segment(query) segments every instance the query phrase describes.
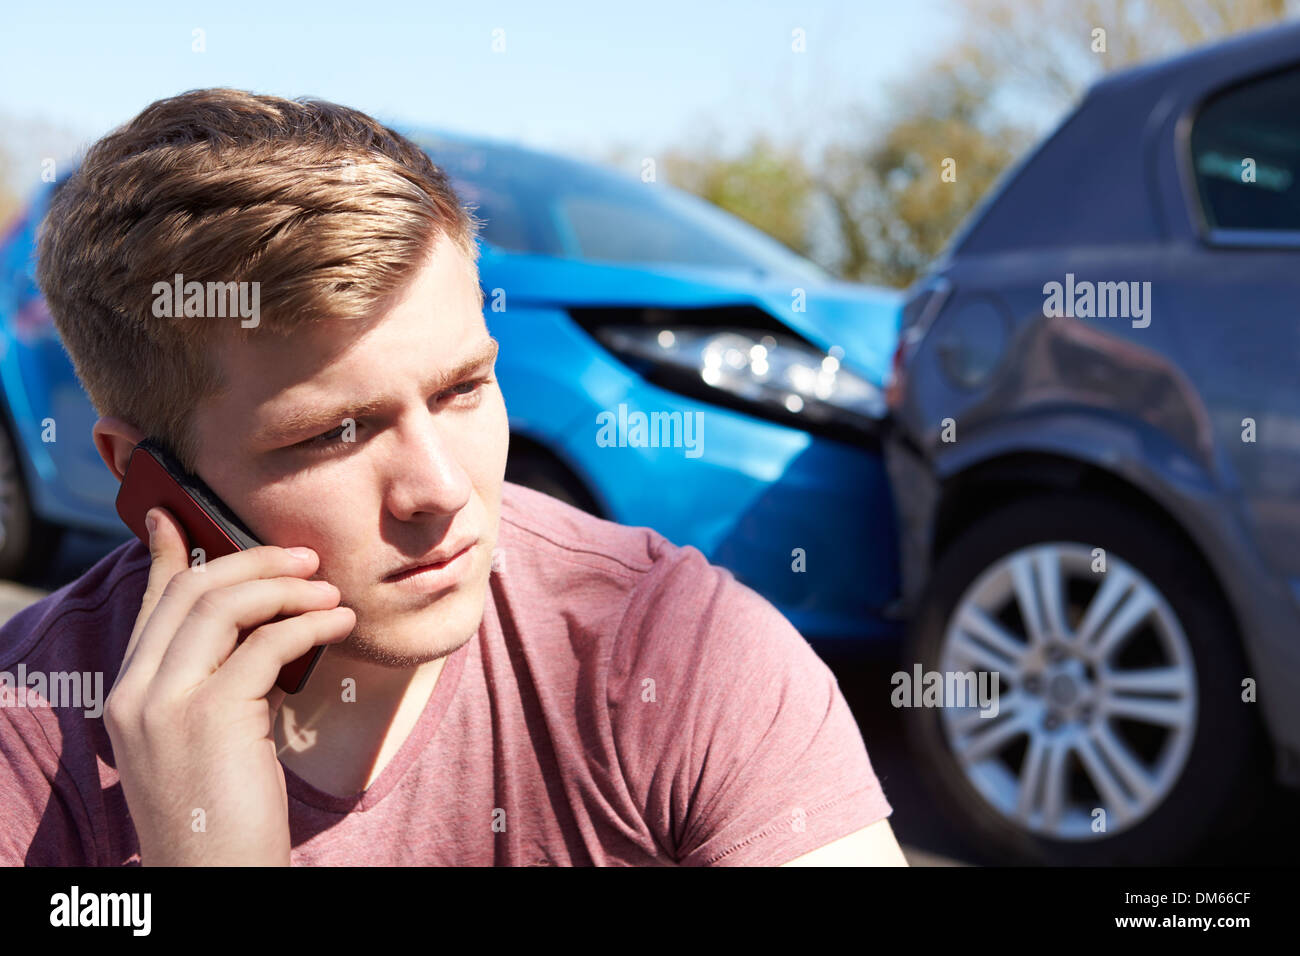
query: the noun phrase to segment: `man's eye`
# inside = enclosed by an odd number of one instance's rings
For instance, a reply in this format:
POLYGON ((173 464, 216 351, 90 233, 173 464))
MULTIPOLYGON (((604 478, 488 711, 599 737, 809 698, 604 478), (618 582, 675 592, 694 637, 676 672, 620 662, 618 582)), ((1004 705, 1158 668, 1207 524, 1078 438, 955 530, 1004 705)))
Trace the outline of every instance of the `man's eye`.
POLYGON ((481 387, 489 383, 492 379, 484 378, 463 382, 447 390, 443 395, 453 400, 460 400, 456 403, 463 407, 469 407, 478 403, 481 399, 481 387))
POLYGON ((344 438, 349 426, 345 423, 337 427, 300 443, 299 447, 306 449, 324 449, 339 444, 339 438, 344 438))
MULTIPOLYGON (((295 447, 311 451, 327 451, 356 440, 355 433, 357 426, 346 422, 332 429, 298 443, 295 447)), ((474 407, 481 401, 482 386, 489 384, 493 380, 489 377, 462 382, 444 391, 438 398, 454 402, 457 407, 466 409, 474 407)))
POLYGON ((345 426, 341 425, 329 431, 315 437, 312 441, 328 441, 334 438, 342 437, 345 426))

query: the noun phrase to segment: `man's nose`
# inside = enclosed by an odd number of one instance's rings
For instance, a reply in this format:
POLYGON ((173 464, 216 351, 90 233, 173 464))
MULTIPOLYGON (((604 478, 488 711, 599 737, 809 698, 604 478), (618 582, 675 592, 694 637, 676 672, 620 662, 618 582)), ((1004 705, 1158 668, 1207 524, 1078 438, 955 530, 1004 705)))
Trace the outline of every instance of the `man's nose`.
POLYGON ((468 503, 472 489, 472 484, 466 471, 461 467, 452 444, 446 440, 435 417, 424 413, 413 420, 402 424, 397 430, 397 442, 390 448, 386 466, 387 474, 387 508, 397 519, 405 521, 416 520, 421 514, 452 515, 468 503))

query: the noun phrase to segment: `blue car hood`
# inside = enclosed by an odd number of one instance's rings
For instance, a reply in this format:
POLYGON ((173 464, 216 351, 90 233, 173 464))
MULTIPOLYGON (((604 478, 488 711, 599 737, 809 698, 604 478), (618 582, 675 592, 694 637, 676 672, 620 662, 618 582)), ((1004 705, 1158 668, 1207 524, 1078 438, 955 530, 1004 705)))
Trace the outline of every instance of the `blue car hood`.
POLYGON ((505 252, 483 245, 479 272, 489 304, 496 288, 504 289, 511 303, 559 308, 587 306, 649 306, 683 308, 746 304, 757 306, 824 351, 836 346, 843 350, 842 364, 878 385, 886 384, 898 335, 903 294, 892 290, 840 281, 816 282, 800 278, 774 277, 746 271, 657 264, 633 265, 601 263, 530 254, 505 252), (796 289, 804 289, 804 311, 795 311, 796 289))

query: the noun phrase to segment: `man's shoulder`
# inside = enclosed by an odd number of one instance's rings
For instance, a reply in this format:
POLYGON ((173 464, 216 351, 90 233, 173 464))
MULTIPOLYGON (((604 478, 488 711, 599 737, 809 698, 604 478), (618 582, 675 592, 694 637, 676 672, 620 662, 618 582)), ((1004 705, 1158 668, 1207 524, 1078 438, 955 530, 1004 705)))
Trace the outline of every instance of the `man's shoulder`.
POLYGON ((594 606, 617 607, 624 633, 649 639, 651 632, 673 634, 676 642, 707 637, 719 619, 755 621, 790 628, 781 614, 764 598, 736 579, 728 569, 712 563, 693 545, 677 545, 649 527, 625 525, 599 518, 550 496, 507 482, 503 490, 498 560, 510 568, 507 576, 534 589, 538 596, 567 606, 571 612, 581 615, 594 606))
POLYGON ((676 546, 651 529, 603 521, 545 495, 508 483, 503 493, 501 535, 505 567, 509 615, 526 644, 553 640, 555 653, 535 653, 529 663, 550 679, 550 668, 574 668, 585 646, 605 649, 596 680, 546 679, 547 700, 557 700, 560 687, 574 690, 556 721, 576 713, 580 727, 602 730, 571 735, 583 743, 589 768, 620 773, 620 784, 656 841, 684 865, 772 865, 783 863, 872 824, 890 813, 852 714, 830 670, 777 607, 691 546, 676 546), (607 734, 609 750, 595 750, 607 734), (585 707, 599 710, 595 723, 585 707))
POLYGON ((118 546, 75 579, 17 612, 0 626, 0 669, 9 670, 22 661, 28 669, 75 670, 106 670, 110 676, 115 674, 132 628, 147 581, 150 560, 147 548, 134 537, 118 546))
POLYGON ((79 577, 14 614, 0 628, 0 680, 5 686, 0 721, 0 783, 6 826, 0 842, 0 863, 33 865, 94 864, 105 854, 124 860, 132 854, 130 825, 116 780, 111 748, 102 720, 107 693, 115 681, 147 581, 149 552, 133 538, 112 551, 79 577))
POLYGON ((665 562, 680 558, 683 551, 649 527, 624 525, 600 518, 551 496, 511 482, 505 482, 502 491, 500 531, 498 541, 499 561, 509 562, 513 551, 532 565, 549 568, 559 566, 578 576, 601 576, 623 580, 632 586, 665 562))

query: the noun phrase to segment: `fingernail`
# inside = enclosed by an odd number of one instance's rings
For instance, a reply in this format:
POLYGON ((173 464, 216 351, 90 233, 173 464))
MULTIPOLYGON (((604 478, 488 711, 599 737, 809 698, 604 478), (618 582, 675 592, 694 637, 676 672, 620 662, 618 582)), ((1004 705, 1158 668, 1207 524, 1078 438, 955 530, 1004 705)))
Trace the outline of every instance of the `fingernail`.
POLYGON ((150 539, 156 531, 157 525, 157 520, 155 515, 151 511, 146 514, 145 522, 150 539))
POLYGON ((292 547, 285 550, 299 560, 307 560, 311 558, 313 552, 309 548, 301 547, 292 547))

